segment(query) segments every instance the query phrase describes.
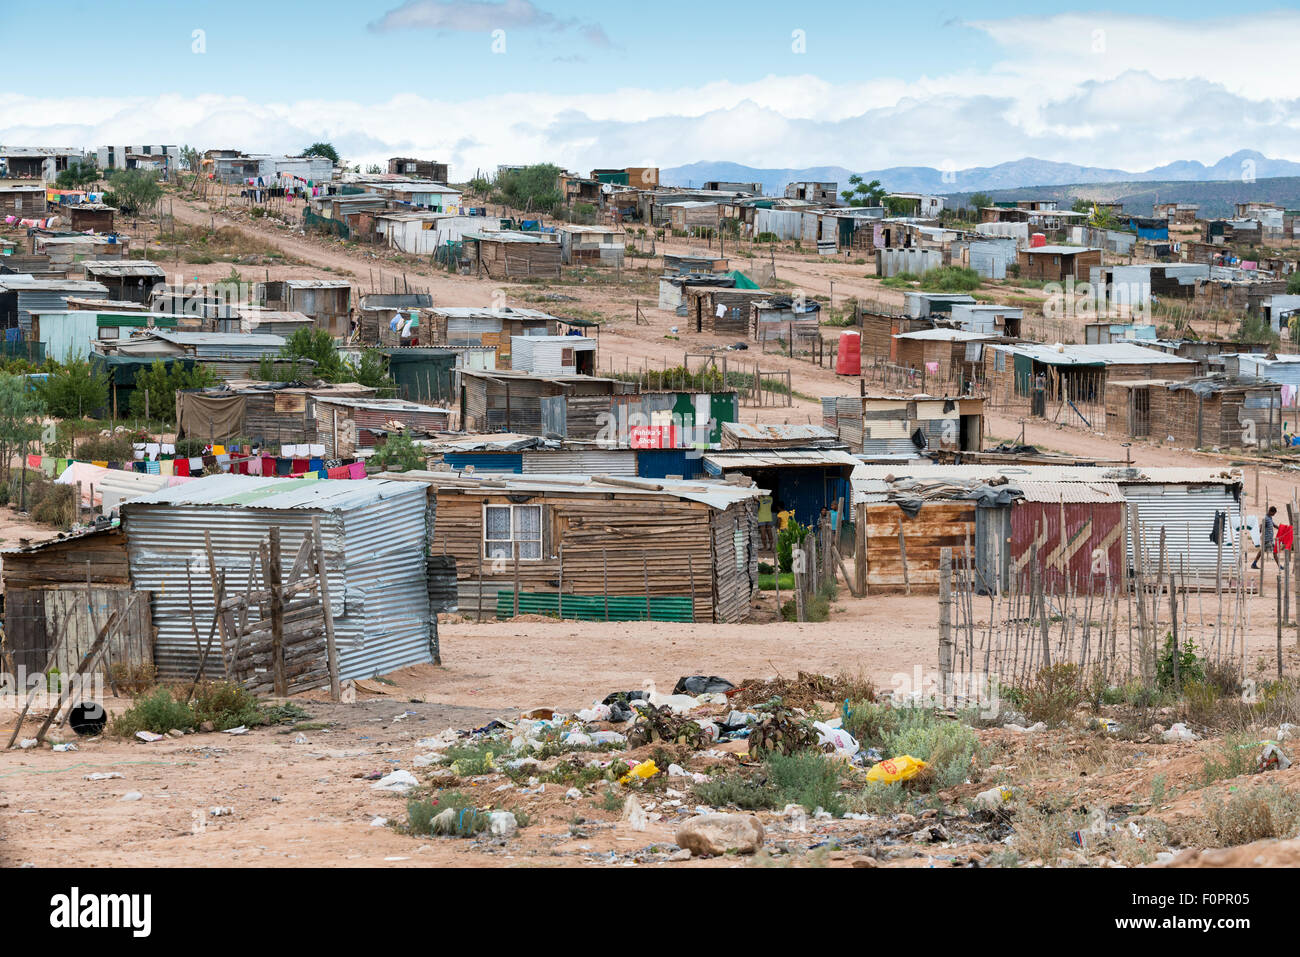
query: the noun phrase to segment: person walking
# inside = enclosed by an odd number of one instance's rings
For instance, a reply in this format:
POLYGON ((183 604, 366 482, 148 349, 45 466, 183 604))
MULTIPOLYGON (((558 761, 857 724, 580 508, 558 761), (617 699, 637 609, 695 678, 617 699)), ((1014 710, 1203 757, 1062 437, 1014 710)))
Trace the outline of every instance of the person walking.
POLYGON ((1275 517, 1277 512, 1277 506, 1270 506, 1261 525, 1261 543, 1260 548, 1251 566, 1252 570, 1258 568, 1258 563, 1261 557, 1267 554, 1271 556, 1277 565, 1281 566, 1274 549, 1277 525, 1275 517))

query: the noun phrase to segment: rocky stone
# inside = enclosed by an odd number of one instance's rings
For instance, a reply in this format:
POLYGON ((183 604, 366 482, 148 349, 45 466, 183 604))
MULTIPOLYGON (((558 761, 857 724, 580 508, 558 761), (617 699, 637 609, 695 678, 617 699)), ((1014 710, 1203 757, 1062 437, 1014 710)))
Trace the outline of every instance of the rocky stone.
POLYGON ((751 815, 720 813, 711 813, 697 816, 685 822, 676 832, 676 842, 680 847, 700 856, 716 856, 731 852, 750 854, 755 852, 763 845, 765 834, 763 827, 757 817, 751 815))
POLYGON ((205 720, 200 724, 199 729, 202 732, 207 733, 211 733, 215 731, 215 724, 210 720, 205 720))

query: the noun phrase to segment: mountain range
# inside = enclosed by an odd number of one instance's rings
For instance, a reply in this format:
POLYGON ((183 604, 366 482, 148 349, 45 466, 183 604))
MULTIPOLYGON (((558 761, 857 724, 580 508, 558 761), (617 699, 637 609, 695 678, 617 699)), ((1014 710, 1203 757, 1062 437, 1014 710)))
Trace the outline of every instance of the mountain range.
MULTIPOLYGON (((1240 182, 1273 177, 1300 176, 1300 163, 1272 158, 1253 150, 1240 150, 1208 166, 1195 160, 1182 160, 1139 172, 1026 158, 989 166, 950 171, 918 166, 902 166, 860 172, 865 181, 879 180, 886 189, 896 192, 919 192, 946 194, 1043 186, 1079 185, 1126 182, 1240 182)), ((761 182, 765 194, 781 196, 787 183, 801 181, 836 181, 844 190, 853 171, 842 166, 772 169, 757 168, 735 163, 720 161, 695 163, 661 170, 660 182, 667 186, 699 186, 708 181, 761 182)))

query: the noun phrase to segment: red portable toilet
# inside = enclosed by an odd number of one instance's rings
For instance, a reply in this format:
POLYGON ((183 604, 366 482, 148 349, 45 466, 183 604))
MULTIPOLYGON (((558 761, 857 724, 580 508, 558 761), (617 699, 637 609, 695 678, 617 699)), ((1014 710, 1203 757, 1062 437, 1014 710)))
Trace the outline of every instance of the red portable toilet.
POLYGON ((835 370, 837 374, 857 376, 861 374, 860 345, 860 332, 843 332, 840 337, 837 350, 835 370))
POLYGON ((1033 233, 1030 238, 1030 247, 1032 248, 1044 246, 1046 245, 1046 236, 1042 233, 1033 233))

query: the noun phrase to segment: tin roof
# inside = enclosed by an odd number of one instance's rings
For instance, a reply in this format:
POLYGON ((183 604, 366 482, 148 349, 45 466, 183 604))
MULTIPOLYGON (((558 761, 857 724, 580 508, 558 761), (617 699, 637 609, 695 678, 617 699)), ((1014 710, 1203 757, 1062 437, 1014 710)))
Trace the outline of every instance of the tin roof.
POLYGON ((894 335, 895 339, 917 340, 928 341, 971 341, 998 338, 995 333, 981 333, 958 329, 942 328, 932 328, 894 335))
POLYGON ((1036 361, 1052 365, 1166 364, 1173 365, 1194 363, 1195 360, 1180 357, 1127 342, 1112 342, 1101 344, 1081 345, 1075 344, 1056 347, 1031 343, 1021 343, 989 346, 991 348, 1029 357, 1036 361))
POLYGON ((705 465, 724 469, 808 467, 834 465, 860 466, 859 460, 845 451, 828 449, 824 450, 730 450, 704 453, 703 460, 705 465))
POLYGON ((922 462, 916 463, 881 465, 859 464, 850 478, 855 501, 883 499, 896 483, 907 480, 932 483, 943 482, 964 485, 1007 482, 1021 488, 1029 483, 1048 487, 1043 493, 1048 501, 1058 501, 1069 485, 1111 483, 1119 486, 1137 484, 1202 485, 1237 485, 1243 482, 1243 472, 1238 468, 1124 467, 996 464, 943 465, 922 462))
POLYGON ((837 438, 834 432, 821 425, 809 424, 768 424, 730 422, 721 424, 722 431, 742 439, 759 440, 833 440, 837 438))
POLYGON ((759 497, 767 492, 755 486, 742 486, 727 482, 660 479, 611 478, 602 476, 557 473, 533 474, 475 472, 472 476, 450 472, 409 471, 401 473, 383 473, 377 478, 421 482, 434 485, 441 489, 502 494, 511 492, 546 493, 586 493, 604 495, 610 494, 653 497, 669 496, 702 503, 719 510, 724 510, 734 504, 759 497))
POLYGON ((268 509, 314 509, 326 511, 341 511, 360 507, 408 493, 409 486, 399 482, 376 480, 278 478, 224 474, 204 477, 125 502, 122 507, 128 512, 139 506, 166 505, 181 507, 226 507, 268 509))
POLYGON ((151 261, 145 260, 88 260, 79 264, 88 272, 93 271, 98 275, 120 277, 150 276, 165 277, 166 273, 162 267, 151 261))
POLYGON ((331 395, 321 392, 314 392, 313 396, 319 401, 352 408, 388 412, 451 413, 450 409, 397 399, 360 398, 331 395))
POLYGON ((1121 502, 1125 501, 1118 484, 1111 482, 1018 482, 1013 484, 1024 493, 1023 501, 1041 503, 1090 503, 1121 502))

